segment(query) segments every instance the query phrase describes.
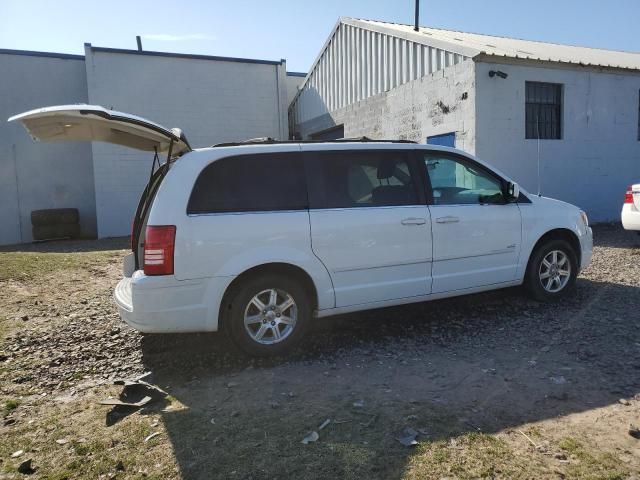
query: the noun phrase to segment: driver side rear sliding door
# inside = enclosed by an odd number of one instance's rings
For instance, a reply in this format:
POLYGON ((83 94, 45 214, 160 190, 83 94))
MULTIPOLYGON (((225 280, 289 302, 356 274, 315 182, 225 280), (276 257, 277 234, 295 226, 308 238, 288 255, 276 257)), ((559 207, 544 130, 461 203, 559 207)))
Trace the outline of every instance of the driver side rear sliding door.
POLYGON ((323 262, 330 274, 334 287, 337 307, 341 307, 427 295, 431 288, 431 220, 421 187, 419 170, 415 166, 411 153, 406 150, 353 150, 332 148, 332 150, 309 150, 304 153, 305 157, 310 206, 309 210, 313 252, 323 262))

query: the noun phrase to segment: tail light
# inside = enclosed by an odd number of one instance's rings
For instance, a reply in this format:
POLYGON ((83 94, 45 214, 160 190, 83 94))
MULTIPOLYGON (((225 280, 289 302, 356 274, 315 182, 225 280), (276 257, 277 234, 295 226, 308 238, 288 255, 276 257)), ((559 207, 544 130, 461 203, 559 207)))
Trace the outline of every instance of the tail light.
POLYGON ((627 204, 632 204, 634 203, 633 196, 632 186, 628 186, 627 190, 624 197, 624 203, 627 204))
POLYGON ((176 227, 172 225, 166 226, 147 226, 144 241, 143 267, 145 275, 171 275, 174 271, 174 254, 176 227))

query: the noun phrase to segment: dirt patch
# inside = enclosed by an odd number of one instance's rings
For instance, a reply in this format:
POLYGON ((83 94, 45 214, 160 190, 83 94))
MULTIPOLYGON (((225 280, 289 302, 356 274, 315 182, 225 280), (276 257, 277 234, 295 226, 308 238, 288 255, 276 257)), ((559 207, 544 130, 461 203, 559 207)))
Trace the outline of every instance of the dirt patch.
MULTIPOLYGON (((528 300, 516 289, 332 318, 318 322, 307 342, 285 359, 251 360, 238 353, 222 335, 143 336, 120 323, 110 296, 119 275, 124 243, 81 242, 74 245, 89 257, 82 262, 24 279, 8 273, 1 282, 2 339, 0 370, 5 425, 1 426, 0 469, 13 476, 20 460, 32 458, 36 476, 62 478, 334 478, 637 478, 640 471, 640 441, 628 434, 629 424, 640 424, 640 240, 612 225, 595 229, 596 249, 592 266, 580 275, 575 294, 559 305, 543 305, 528 300), (110 385, 113 378, 134 376, 143 372, 170 394, 164 402, 153 402, 107 427, 111 407, 97 404, 101 398, 117 397, 122 387, 110 385), (405 447, 397 439, 407 427, 416 433, 417 446, 405 447), (313 430, 319 439, 305 445, 300 442, 313 430)), ((51 249, 65 255, 69 247, 63 242, 51 249)))

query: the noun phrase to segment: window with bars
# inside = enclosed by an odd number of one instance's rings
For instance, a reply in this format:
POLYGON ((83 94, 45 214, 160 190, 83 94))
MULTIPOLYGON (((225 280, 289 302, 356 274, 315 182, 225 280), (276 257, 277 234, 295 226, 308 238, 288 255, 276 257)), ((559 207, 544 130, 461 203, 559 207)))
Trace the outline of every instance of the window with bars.
POLYGON ((539 82, 532 82, 526 81, 526 117, 525 121, 526 135, 526 139, 562 139, 562 84, 547 83, 539 82))

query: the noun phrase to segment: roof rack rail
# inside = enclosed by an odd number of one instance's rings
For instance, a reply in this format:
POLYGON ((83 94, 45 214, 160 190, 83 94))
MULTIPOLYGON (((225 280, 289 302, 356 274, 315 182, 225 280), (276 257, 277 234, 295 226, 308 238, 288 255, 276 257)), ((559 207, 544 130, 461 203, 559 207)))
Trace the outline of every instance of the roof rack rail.
POLYGON ((297 144, 301 143, 305 144, 326 143, 364 142, 389 143, 416 144, 417 142, 410 140, 399 139, 395 140, 389 139, 374 139, 364 136, 360 137, 344 138, 329 140, 278 140, 271 137, 259 137, 237 142, 226 142, 213 145, 211 147, 226 147, 231 146, 254 145, 288 144, 297 144))

